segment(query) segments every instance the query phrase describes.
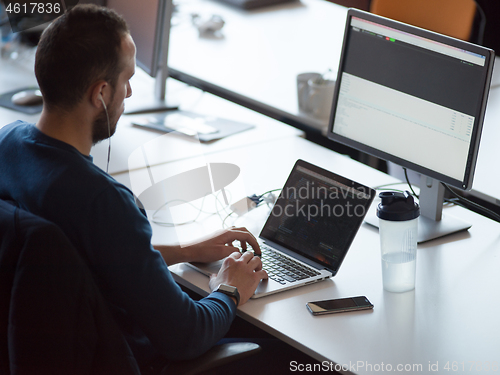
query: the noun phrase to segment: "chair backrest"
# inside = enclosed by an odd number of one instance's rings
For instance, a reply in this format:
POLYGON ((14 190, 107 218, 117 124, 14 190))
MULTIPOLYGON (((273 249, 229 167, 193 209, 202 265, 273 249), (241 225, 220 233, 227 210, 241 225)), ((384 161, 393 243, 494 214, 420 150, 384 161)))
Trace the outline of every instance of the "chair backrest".
POLYGON ((87 266, 65 235, 56 225, 0 200, 0 374, 138 374, 139 370, 130 349, 112 317, 107 305, 99 291, 87 266))
POLYGON ((476 9, 476 4, 474 0, 372 0, 370 6, 370 12, 416 26, 460 39, 465 40, 470 40, 476 9))

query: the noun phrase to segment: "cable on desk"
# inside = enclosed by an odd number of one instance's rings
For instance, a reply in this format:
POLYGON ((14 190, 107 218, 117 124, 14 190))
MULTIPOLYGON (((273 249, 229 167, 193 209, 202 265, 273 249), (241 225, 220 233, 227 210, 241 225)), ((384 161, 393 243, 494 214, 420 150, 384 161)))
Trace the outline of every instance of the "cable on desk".
POLYGON ((500 222, 500 215, 493 211, 462 196, 458 194, 446 184, 442 183, 442 184, 447 191, 455 197, 454 199, 448 199, 448 201, 453 201, 451 202, 470 210, 476 210, 480 213, 482 213, 487 216, 489 216, 500 222))
MULTIPOLYGON (((487 216, 491 217, 500 222, 500 215, 491 210, 464 197, 456 193, 451 187, 446 184, 441 182, 443 186, 449 193, 456 198, 446 198, 443 200, 447 203, 455 204, 470 210, 479 212, 487 216)), ((409 180, 408 177, 406 168, 403 168, 405 173, 405 177, 408 184, 414 196, 419 197, 415 193, 409 180)))
POLYGON ((188 201, 178 200, 180 199, 168 201, 161 205, 158 209, 154 211, 152 218, 152 222, 158 225, 164 226, 171 227, 189 224, 196 222, 200 216, 203 211, 202 209, 206 198, 206 196, 204 196, 200 207, 197 215, 194 219, 183 222, 177 223, 173 223, 162 221, 154 218, 158 214, 158 212, 171 203, 180 201, 181 202, 186 203, 195 208, 198 208, 195 206, 188 201))
MULTIPOLYGON (((217 205, 218 202, 222 208, 223 211, 227 212, 226 210, 228 206, 223 206, 225 205, 221 202, 220 201, 218 197, 222 190, 221 190, 216 194, 214 195, 216 202, 215 207, 216 205, 216 212, 219 217, 219 218, 221 221, 223 220, 217 205)), ((228 192, 229 196, 229 201, 232 201, 232 196, 230 191, 228 192)))
POLYGON ((232 215, 234 214, 234 212, 230 212, 222 221, 222 228, 225 229, 226 229, 225 225, 225 221, 232 215))
MULTIPOLYGON (((495 220, 500 222, 500 215, 493 211, 456 193, 453 189, 446 184, 440 182, 443 186, 449 193, 456 198, 444 198, 445 204, 458 205, 465 208, 470 210, 479 212, 479 213, 492 218, 495 220)), ((406 168, 403 168, 405 175, 406 182, 415 197, 419 197, 415 192, 409 180, 406 168)), ((401 184, 399 183, 391 183, 378 186, 373 189, 378 190, 385 190, 384 187, 401 184)))
MULTIPOLYGON (((277 189, 273 189, 265 192, 259 195, 254 194, 251 196, 246 197, 257 205, 253 208, 256 208, 264 204, 265 204, 269 207, 275 202, 276 198, 273 193, 277 191, 281 191, 283 189, 279 188, 277 189), (266 198, 267 194, 272 194, 272 198, 266 198)), ((236 212, 232 211, 222 220, 222 229, 226 229, 225 223, 228 218, 232 216, 232 215, 236 212)))
POLYGON ((419 197, 415 192, 412 186, 408 176, 407 170, 404 166, 403 168, 404 172, 406 181, 413 195, 417 198, 419 198, 419 197))
POLYGON ((392 191, 404 193, 404 190, 398 189, 392 189, 387 187, 392 186, 404 184, 404 182, 398 182, 396 183, 392 183, 380 185, 373 187, 374 190, 379 191, 392 191))
MULTIPOLYGON (((153 214, 152 218, 152 222, 158 225, 170 227, 179 226, 193 223, 198 220, 202 213, 206 214, 210 216, 217 214, 222 221, 222 217, 220 213, 221 210, 218 207, 217 203, 221 204, 222 210, 225 210, 224 205, 220 201, 218 197, 220 191, 215 194, 211 194, 215 199, 216 212, 204 211, 203 209, 207 195, 203 197, 200 208, 196 206, 189 201, 178 199, 168 201, 163 204, 156 209, 153 214), (167 222, 160 220, 154 218, 164 207, 174 202, 181 202, 189 205, 199 211, 194 219, 179 223, 167 222)), ((231 199, 231 195, 229 191, 229 199, 231 199)))

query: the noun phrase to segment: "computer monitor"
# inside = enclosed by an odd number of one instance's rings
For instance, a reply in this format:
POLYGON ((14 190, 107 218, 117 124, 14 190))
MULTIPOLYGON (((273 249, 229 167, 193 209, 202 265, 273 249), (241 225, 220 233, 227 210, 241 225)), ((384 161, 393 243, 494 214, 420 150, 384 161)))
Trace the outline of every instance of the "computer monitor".
POLYGON ((127 21, 132 36, 136 44, 136 53, 137 65, 154 78, 158 70, 159 57, 161 50, 161 31, 163 25, 162 10, 165 6, 165 0, 143 0, 139 2, 135 1, 111 0, 107 0, 107 7, 113 9, 123 16, 127 21))
POLYGON ((146 107, 136 108, 126 113, 154 112, 172 109, 176 107, 165 102, 166 92, 166 81, 168 77, 168 68, 167 64, 169 41, 170 23, 173 5, 171 0, 107 0, 106 6, 114 10, 125 18, 128 24, 132 38, 134 39, 136 46, 136 57, 137 65, 152 77, 156 78, 154 98, 155 102, 146 107))
MULTIPOLYGON (((170 75, 170 69, 168 65, 172 13, 174 8, 172 0, 108 0, 106 5, 122 15, 129 25, 131 35, 135 42, 137 50, 136 57, 137 64, 155 79, 155 93, 154 100, 146 106, 134 107, 127 110, 125 114, 138 114, 154 112, 164 112, 135 120, 134 125, 161 131, 169 132, 174 131, 192 137, 197 137, 200 142, 209 142, 219 139, 253 128, 255 125, 213 116, 205 116, 194 112, 179 110, 178 106, 166 101, 166 94, 167 80, 170 75)), ((185 54, 188 50, 180 52, 185 54)), ((203 65, 203 60, 198 62, 203 65)))
POLYGON ((328 132, 329 138, 379 158, 392 162, 421 174, 419 201, 423 218, 419 225, 420 242, 452 232, 467 229, 471 226, 447 215, 442 217, 444 189, 440 182, 465 190, 471 189, 472 185, 494 60, 494 52, 489 49, 368 13, 352 9, 348 11, 343 45, 328 132))

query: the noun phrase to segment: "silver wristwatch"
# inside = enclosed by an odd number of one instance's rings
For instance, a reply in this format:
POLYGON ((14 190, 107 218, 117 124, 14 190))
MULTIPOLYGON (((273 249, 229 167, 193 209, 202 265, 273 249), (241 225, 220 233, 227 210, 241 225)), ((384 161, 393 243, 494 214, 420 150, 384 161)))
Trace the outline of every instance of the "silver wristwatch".
POLYGON ((236 300, 236 306, 238 306, 240 301, 240 295, 236 287, 224 284, 220 284, 214 291, 215 292, 219 292, 235 298, 236 300))

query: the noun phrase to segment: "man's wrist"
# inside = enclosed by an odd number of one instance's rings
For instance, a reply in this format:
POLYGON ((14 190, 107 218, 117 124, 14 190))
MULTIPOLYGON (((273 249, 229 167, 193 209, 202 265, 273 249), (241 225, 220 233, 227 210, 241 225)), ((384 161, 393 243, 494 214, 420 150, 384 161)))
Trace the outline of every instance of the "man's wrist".
POLYGON ((219 292, 228 295, 235 302, 236 306, 237 307, 238 307, 240 300, 240 295, 236 287, 225 284, 221 284, 216 288, 215 288, 214 292, 219 292))
POLYGON ((184 262, 189 261, 189 256, 186 256, 186 251, 179 245, 153 245, 154 249, 160 252, 165 262, 169 266, 184 262))

